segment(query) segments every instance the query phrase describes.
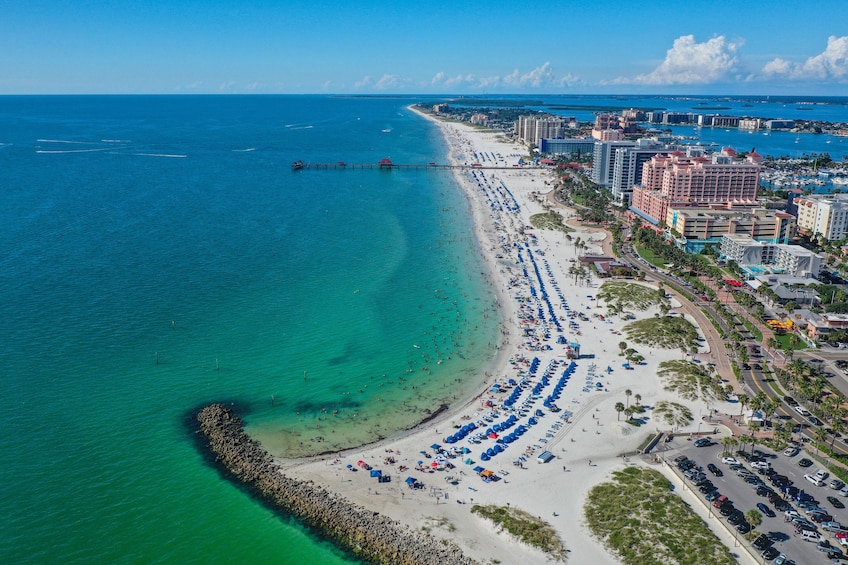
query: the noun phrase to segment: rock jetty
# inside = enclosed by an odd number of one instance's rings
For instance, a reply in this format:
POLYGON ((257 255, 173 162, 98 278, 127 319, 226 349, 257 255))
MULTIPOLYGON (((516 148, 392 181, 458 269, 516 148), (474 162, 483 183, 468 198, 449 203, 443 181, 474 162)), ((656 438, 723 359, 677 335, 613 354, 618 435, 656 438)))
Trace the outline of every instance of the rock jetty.
POLYGON ((201 409, 196 417, 209 449, 217 461, 236 479, 251 489, 267 503, 296 517, 309 526, 318 530, 341 547, 363 559, 375 563, 409 565, 472 565, 478 563, 465 556, 454 543, 434 538, 373 511, 353 504, 346 499, 309 481, 302 481, 286 476, 270 454, 244 432, 244 422, 230 409, 221 404, 212 404, 201 409))

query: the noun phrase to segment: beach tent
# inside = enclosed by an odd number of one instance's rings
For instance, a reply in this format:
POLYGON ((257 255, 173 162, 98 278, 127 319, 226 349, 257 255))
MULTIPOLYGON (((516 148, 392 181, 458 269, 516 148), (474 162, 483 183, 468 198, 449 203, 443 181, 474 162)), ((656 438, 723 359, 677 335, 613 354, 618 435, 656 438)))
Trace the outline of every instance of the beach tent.
POLYGON ((371 470, 370 473, 370 477, 380 477, 383 475, 382 474, 381 470, 371 470))
POLYGON ((464 462, 465 464, 470 465, 474 463, 472 459, 469 457, 464 460, 464 462))
POLYGON ((437 452, 441 450, 443 448, 438 444, 433 444, 429 447, 435 451, 437 452))
POLYGON ((356 465, 362 468, 366 467, 367 464, 362 460, 359 460, 356 465))
POLYGON ((485 470, 485 468, 478 466, 473 469, 473 472, 479 474, 485 470))
POLYGON ((418 483, 418 480, 416 478, 412 477, 408 477, 405 482, 407 483, 407 485, 411 487, 417 483, 418 483))

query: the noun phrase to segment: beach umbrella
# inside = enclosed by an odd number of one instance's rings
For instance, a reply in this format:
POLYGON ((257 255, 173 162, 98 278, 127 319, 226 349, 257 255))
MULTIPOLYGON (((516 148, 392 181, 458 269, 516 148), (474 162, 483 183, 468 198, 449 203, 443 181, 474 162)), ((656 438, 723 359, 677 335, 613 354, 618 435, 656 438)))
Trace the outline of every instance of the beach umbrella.
POLYGON ((437 451, 441 450, 441 446, 438 444, 433 444, 429 447, 435 451, 437 451))
POLYGON ((407 477, 406 481, 405 481, 408 485, 412 485, 418 482, 418 481, 416 478, 412 477, 407 477))
POLYGON ((459 451, 463 454, 470 453, 470 449, 466 447, 464 447, 459 451))
POLYGON ((439 465, 439 463, 435 461, 434 460, 431 464, 431 467, 434 468, 438 467, 439 465))
POLYGON ((420 466, 423 464, 423 461, 419 461, 421 460, 417 461, 417 465, 420 466))
POLYGON ((490 458, 486 453, 482 453, 480 457, 481 460, 484 461, 488 461, 490 458))
POLYGON ((498 438, 498 434, 497 434, 493 432, 491 433, 490 433, 488 437, 491 439, 495 439, 498 438))

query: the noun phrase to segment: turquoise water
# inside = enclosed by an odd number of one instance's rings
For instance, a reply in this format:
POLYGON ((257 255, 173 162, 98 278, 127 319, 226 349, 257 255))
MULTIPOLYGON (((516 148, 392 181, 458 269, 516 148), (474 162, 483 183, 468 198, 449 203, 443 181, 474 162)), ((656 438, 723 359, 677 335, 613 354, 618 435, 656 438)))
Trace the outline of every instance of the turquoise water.
POLYGON ((276 515, 218 476, 196 451, 185 419, 193 408, 212 401, 236 402, 243 408, 252 433, 276 453, 299 454, 355 444, 414 424, 443 402, 469 395, 493 354, 498 321, 475 247, 468 206, 451 178, 440 172, 290 171, 291 161, 370 163, 387 156, 398 162, 445 161, 445 149, 435 127, 404 109, 414 100, 316 97, 0 97, 0 290, 0 378, 5 401, 0 408, 7 432, 0 455, 0 492, 4 501, 0 555, 2 563, 161 562, 342 563, 351 560, 283 516, 276 515))

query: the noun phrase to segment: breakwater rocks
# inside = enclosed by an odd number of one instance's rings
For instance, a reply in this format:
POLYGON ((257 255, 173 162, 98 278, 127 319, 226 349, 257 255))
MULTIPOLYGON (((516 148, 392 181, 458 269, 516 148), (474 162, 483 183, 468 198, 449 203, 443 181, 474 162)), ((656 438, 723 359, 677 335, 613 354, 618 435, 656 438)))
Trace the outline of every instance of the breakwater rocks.
POLYGON ((220 404, 214 404, 201 409, 196 415, 200 429, 217 461, 234 477, 250 488, 266 502, 295 516, 309 526, 317 529, 340 546, 365 560, 377 563, 408 565, 472 565, 476 562, 465 556, 456 544, 434 538, 382 515, 353 504, 346 499, 309 481, 301 481, 286 476, 268 453, 244 432, 242 420, 231 410, 220 404))

